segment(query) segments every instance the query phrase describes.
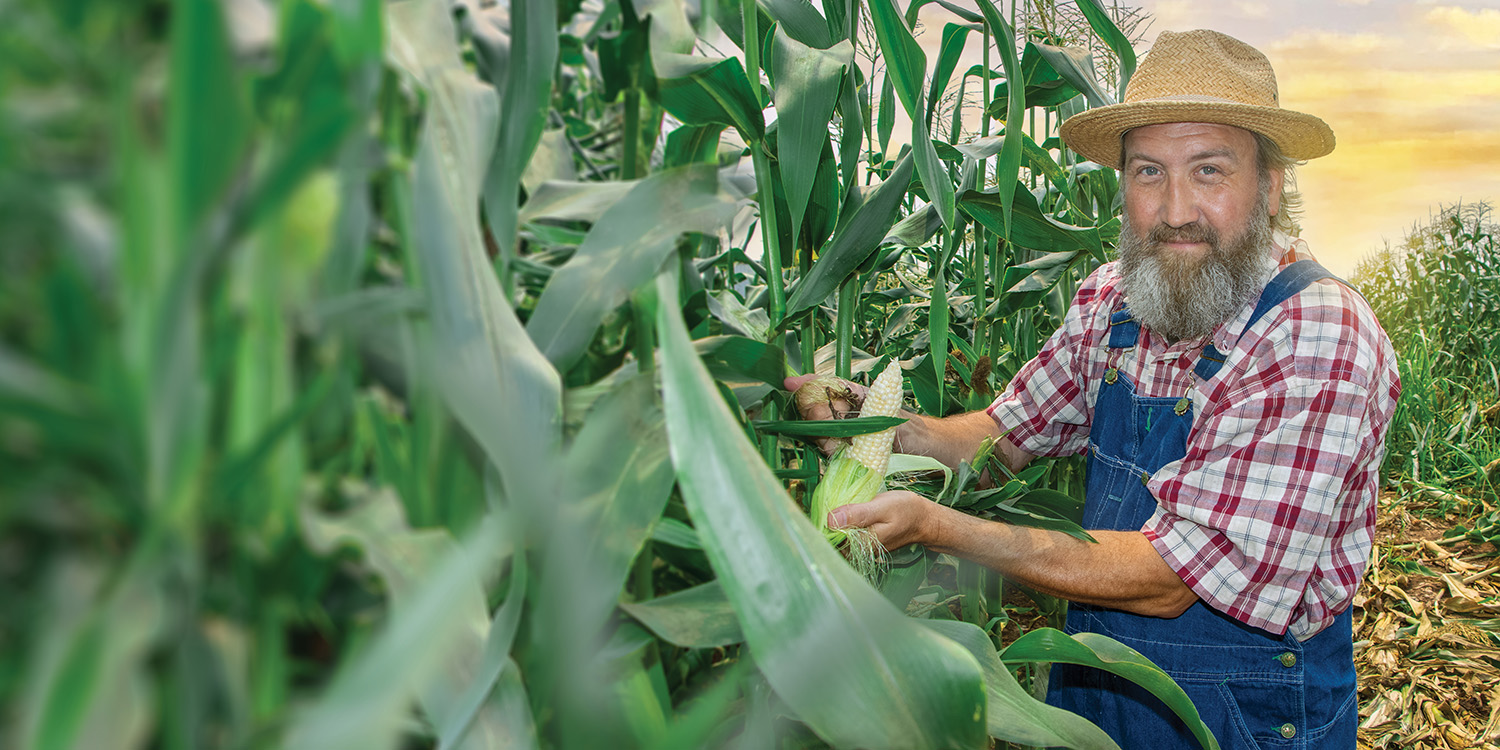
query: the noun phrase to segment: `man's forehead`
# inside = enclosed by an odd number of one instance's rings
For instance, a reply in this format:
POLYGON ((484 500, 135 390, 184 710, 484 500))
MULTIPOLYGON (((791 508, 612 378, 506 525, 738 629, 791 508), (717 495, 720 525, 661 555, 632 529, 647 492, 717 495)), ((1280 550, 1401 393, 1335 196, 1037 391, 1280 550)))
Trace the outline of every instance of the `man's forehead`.
POLYGON ((1173 122, 1148 125, 1126 131, 1121 135, 1122 149, 1126 160, 1144 150, 1154 152, 1180 153, 1186 149, 1206 152, 1215 151, 1226 151, 1235 156, 1243 149, 1252 150, 1256 147, 1255 134, 1251 131, 1235 126, 1217 123, 1189 122, 1173 122), (1215 144, 1219 148, 1204 148, 1215 144))

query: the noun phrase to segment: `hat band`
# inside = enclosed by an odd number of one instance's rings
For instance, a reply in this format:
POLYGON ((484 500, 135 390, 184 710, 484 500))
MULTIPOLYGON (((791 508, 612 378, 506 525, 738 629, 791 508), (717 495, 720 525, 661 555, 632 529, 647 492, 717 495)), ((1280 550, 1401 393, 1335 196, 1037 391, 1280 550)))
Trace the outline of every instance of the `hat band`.
POLYGON ((1212 103, 1258 106, 1268 106, 1266 105, 1256 105, 1246 101, 1203 95, 1174 95, 1128 100, 1125 104, 1133 104, 1153 102, 1212 103))

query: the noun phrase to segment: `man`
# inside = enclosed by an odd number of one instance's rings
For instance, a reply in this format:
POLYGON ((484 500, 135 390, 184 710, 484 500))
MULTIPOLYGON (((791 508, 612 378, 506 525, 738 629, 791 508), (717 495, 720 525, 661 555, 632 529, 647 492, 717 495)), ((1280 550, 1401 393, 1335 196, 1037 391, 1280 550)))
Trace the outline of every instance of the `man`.
MULTIPOLYGON (((1321 119, 1279 108, 1274 74, 1264 55, 1230 36, 1202 30, 1162 34, 1130 84, 1123 103, 1078 114, 1061 125, 1064 142, 1091 161, 1119 166, 1124 204, 1118 262, 1103 265, 1083 283, 1060 329, 987 410, 941 419, 913 416, 897 433, 898 448, 955 464, 992 435, 1005 462, 1017 471, 1034 457, 1089 453, 1085 520, 1098 543, 971 517, 906 491, 832 512, 831 524, 869 527, 890 550, 913 542, 981 563, 1024 585, 1071 600, 1068 629, 1105 634, 1142 652, 1183 686, 1223 747, 1354 748, 1357 718, 1350 604, 1370 554, 1384 438, 1400 388, 1389 341, 1363 299, 1306 258, 1306 244, 1273 231, 1288 224, 1288 165, 1332 151, 1334 135, 1321 119)), ((1098 670, 1057 664, 1047 700, 1097 722, 1125 748, 1198 747, 1184 724, 1145 690, 1098 670)))

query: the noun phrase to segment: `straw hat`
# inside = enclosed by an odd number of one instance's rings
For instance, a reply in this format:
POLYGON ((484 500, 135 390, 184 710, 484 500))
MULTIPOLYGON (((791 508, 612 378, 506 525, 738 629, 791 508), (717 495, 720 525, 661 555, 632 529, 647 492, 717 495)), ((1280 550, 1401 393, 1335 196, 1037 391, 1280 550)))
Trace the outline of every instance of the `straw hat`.
POLYGON ((1128 84, 1123 103, 1088 110, 1063 121, 1060 134, 1069 147, 1093 162, 1120 167, 1121 136, 1128 130, 1147 125, 1176 122, 1201 122, 1231 125, 1266 135, 1278 144, 1286 156, 1300 161, 1330 154, 1336 142, 1331 128, 1318 117, 1280 108, 1275 75, 1267 58, 1258 50, 1232 37, 1208 29, 1183 32, 1163 32, 1128 84))

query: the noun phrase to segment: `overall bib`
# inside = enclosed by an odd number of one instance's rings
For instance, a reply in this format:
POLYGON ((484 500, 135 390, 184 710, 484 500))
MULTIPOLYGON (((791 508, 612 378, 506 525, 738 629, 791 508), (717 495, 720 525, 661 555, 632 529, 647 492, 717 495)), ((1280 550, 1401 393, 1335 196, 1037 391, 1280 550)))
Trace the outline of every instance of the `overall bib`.
MULTIPOLYGON (((1069 606, 1067 632, 1094 632, 1118 640, 1158 664, 1187 694, 1223 748, 1354 749, 1358 719, 1349 607, 1325 629, 1303 643, 1289 633, 1280 637, 1237 621, 1198 601, 1178 618, 1164 619, 1076 603, 1069 606)), ((1157 503, 1144 483, 1161 467, 1184 456, 1193 418, 1190 398, 1147 398, 1136 395, 1135 386, 1112 366, 1100 387, 1091 429, 1084 528, 1138 531, 1154 512, 1157 503)), ((1157 698, 1128 680, 1091 667, 1057 664, 1052 669, 1047 702, 1079 714, 1100 726, 1126 750, 1165 750, 1200 747, 1181 720, 1157 698)), ((1312 260, 1289 265, 1265 288, 1246 330, 1270 310, 1315 280, 1332 276, 1312 260)), ((1136 344, 1140 327, 1126 308, 1112 316, 1109 347, 1126 350, 1136 344)), ((1194 369, 1205 380, 1219 370, 1225 357, 1209 344, 1194 369)))

